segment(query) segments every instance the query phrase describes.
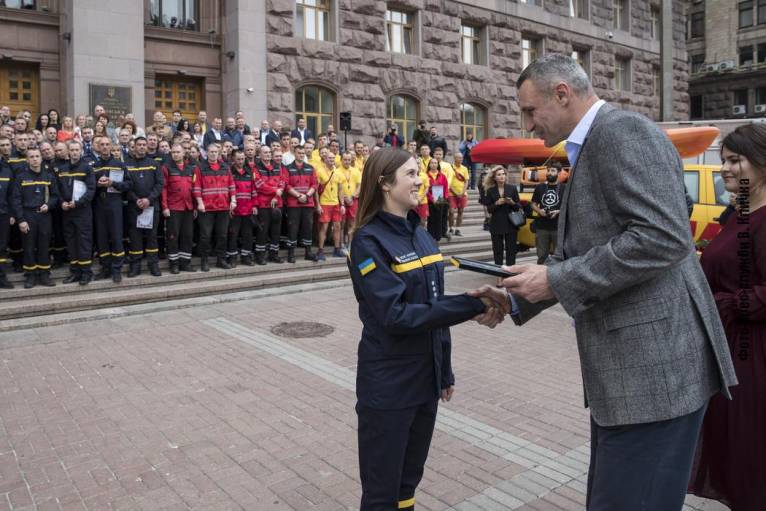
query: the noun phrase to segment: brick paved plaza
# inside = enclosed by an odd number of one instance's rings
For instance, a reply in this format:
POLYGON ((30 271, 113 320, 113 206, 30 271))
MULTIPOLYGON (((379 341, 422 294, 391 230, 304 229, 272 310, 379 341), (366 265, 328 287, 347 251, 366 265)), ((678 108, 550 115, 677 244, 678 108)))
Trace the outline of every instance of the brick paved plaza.
MULTIPOLYGON (((356 456, 354 374, 360 325, 348 280, 294 288, 283 288, 229 297, 207 297, 179 302, 93 311, 100 319, 0 333, 0 509, 77 510, 91 509, 202 510, 357 510, 360 496, 356 456), (305 319, 311 318, 336 328, 328 337, 295 339, 278 337, 269 330, 278 323, 305 319)), ((455 399, 442 406, 424 479, 417 495, 419 510, 584 510, 588 447, 588 414, 584 407, 572 322, 561 309, 554 308, 521 329, 507 322, 492 331, 472 323, 453 328, 453 359, 457 382, 455 399)), ((475 287, 486 279, 452 270, 446 279, 452 292, 475 287)), ((687 509, 722 510, 724 506, 689 497, 687 509)))

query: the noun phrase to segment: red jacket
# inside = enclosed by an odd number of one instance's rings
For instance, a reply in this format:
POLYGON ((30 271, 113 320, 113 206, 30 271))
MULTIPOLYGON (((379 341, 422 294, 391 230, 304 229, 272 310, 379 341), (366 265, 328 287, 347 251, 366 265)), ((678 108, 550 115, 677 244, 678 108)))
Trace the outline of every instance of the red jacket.
POLYGON ((196 199, 201 198, 205 207, 205 212, 216 211, 225 211, 229 210, 230 200, 235 194, 235 188, 233 179, 227 163, 221 161, 211 164, 206 160, 202 160, 199 166, 195 170, 195 180, 193 188, 193 194, 196 199))
POLYGON ((163 210, 168 209, 172 211, 185 211, 194 210, 193 186, 195 179, 195 172, 197 168, 195 164, 191 162, 182 163, 180 168, 175 162, 171 161, 161 166, 165 184, 161 193, 161 201, 163 210))
POLYGON ((299 193, 306 193, 309 189, 313 189, 315 193, 308 197, 307 203, 300 203, 297 198, 287 193, 287 208, 301 207, 313 208, 315 204, 315 197, 317 196, 318 182, 314 168, 307 163, 303 163, 301 167, 298 167, 296 160, 287 167, 287 192, 294 190, 299 193))
POLYGON ((242 169, 231 168, 231 172, 235 188, 235 193, 237 205, 234 211, 234 216, 249 216, 253 214, 252 211, 255 206, 256 195, 255 183, 252 172, 249 166, 245 165, 242 169))
POLYGON ((442 172, 438 172, 435 176, 430 173, 432 172, 427 172, 429 180, 429 184, 427 193, 428 203, 433 205, 434 199, 432 195, 432 187, 435 185, 439 186, 443 186, 443 196, 445 200, 449 198, 449 184, 446 176, 442 172))
POLYGON ((287 173, 284 167, 276 168, 271 164, 267 167, 260 160, 257 165, 257 169, 253 176, 257 192, 256 205, 259 208, 270 208, 272 199, 277 198, 277 208, 281 208, 283 203, 283 198, 276 196, 277 190, 284 190, 287 180, 287 173))

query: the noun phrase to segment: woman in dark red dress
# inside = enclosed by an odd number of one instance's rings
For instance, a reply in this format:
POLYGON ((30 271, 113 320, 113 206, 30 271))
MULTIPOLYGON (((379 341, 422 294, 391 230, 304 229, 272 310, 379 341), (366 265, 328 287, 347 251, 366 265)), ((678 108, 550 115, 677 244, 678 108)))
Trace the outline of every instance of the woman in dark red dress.
POLYGON ((738 214, 729 218, 719 234, 704 251, 701 262, 716 301, 726 333, 739 384, 731 389, 734 400, 728 401, 718 394, 710 400, 701 432, 690 483, 689 491, 699 496, 717 500, 727 505, 734 511, 761 511, 766 509, 766 206, 766 125, 749 124, 738 128, 723 140, 721 175, 728 191, 737 194, 738 214))

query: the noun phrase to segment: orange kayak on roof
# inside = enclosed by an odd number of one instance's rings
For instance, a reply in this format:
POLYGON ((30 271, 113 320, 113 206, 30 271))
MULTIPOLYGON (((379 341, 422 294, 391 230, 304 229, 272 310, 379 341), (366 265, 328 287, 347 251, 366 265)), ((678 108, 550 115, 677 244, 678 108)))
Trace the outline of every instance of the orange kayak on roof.
MULTIPOLYGON (((471 150, 471 158, 473 162, 482 163, 522 165, 526 163, 540 163, 550 159, 559 161, 566 162, 567 156, 562 142, 551 148, 545 147, 542 139, 511 138, 507 139, 491 139, 482 141, 471 150)), ((720 130, 715 127, 695 127, 691 128, 677 128, 664 130, 679 153, 682 159, 696 156, 704 152, 720 134, 720 130)))

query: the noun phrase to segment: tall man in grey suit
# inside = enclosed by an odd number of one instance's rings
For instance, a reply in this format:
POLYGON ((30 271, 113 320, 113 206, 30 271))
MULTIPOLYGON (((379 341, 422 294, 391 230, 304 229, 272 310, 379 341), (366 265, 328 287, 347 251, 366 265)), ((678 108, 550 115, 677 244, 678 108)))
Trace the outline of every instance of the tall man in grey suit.
POLYGON ((574 319, 586 401, 591 413, 591 451, 587 503, 588 511, 677 511, 682 508, 698 434, 709 397, 720 391, 730 398, 728 389, 736 380, 725 337, 712 296, 694 250, 686 209, 681 160, 672 143, 654 123, 639 114, 619 110, 598 99, 583 69, 569 56, 549 54, 524 69, 517 82, 520 105, 526 119, 525 129, 532 130, 550 147, 566 139, 565 147, 573 169, 562 200, 555 254, 543 265, 517 265, 508 269, 519 275, 504 280, 505 290, 486 286, 474 292, 506 303, 516 324, 523 324, 547 307, 559 302, 574 319))

